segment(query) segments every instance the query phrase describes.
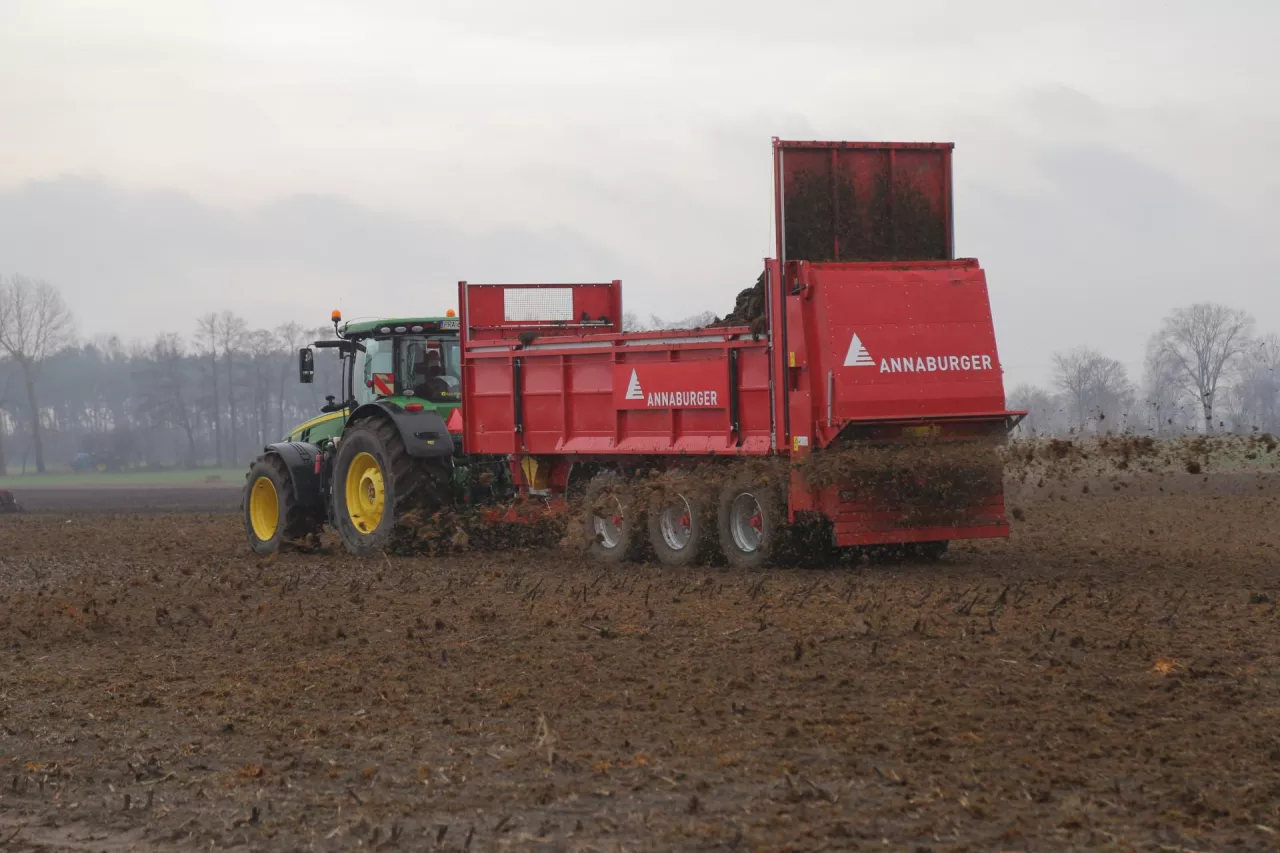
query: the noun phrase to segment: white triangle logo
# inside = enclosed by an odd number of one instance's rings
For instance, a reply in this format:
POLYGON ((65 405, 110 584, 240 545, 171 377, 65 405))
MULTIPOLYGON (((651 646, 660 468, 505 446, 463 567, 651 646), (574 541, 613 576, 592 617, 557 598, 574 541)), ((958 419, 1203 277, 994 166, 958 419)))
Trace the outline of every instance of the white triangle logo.
POLYGON ((866 347, 861 342, 857 334, 853 334, 843 366, 874 366, 875 363, 866 347))
POLYGON ((626 400, 643 400, 644 396, 636 370, 633 369, 625 396, 626 400))

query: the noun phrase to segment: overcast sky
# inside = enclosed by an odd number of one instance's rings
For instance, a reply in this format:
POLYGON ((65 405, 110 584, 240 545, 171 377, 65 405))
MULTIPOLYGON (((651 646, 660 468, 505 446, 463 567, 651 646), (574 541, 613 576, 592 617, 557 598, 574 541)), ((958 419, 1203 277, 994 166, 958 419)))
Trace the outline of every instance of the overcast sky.
POLYGON ((1047 380, 1051 351, 1084 344, 1102 349, 1140 372, 1144 341, 1169 309, 1198 300, 1221 300, 1254 312, 1262 330, 1280 331, 1280 169, 1279 3, 1269 0, 1220 2, 860 2, 529 0, 264 0, 0 1, 0 271, 45 277, 64 290, 85 337, 112 331, 128 338, 192 329, 199 313, 229 307, 266 326, 293 319, 318 324, 339 304, 347 315, 438 313, 454 305, 456 281, 623 280, 627 308, 668 317, 727 310, 770 252, 770 137, 954 142, 958 250, 986 267, 1007 383, 1047 380))

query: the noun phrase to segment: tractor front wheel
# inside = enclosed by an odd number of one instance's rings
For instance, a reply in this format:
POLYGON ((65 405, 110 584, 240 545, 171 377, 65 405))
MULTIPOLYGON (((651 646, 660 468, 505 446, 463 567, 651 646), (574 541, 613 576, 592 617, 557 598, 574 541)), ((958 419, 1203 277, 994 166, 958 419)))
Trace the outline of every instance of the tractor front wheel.
POLYGON ((269 555, 279 550, 282 543, 300 538, 319 526, 297 504, 290 475, 284 461, 276 454, 267 454, 258 458, 252 465, 247 476, 242 504, 245 530, 249 546, 256 554, 269 555))
POLYGON ((438 482, 431 475, 432 466, 442 464, 437 460, 419 460, 409 456, 397 428, 391 421, 378 418, 365 420, 348 427, 339 442, 332 479, 333 519, 345 548, 355 556, 372 556, 389 545, 398 525, 410 509, 438 504, 439 495, 434 493, 438 482))

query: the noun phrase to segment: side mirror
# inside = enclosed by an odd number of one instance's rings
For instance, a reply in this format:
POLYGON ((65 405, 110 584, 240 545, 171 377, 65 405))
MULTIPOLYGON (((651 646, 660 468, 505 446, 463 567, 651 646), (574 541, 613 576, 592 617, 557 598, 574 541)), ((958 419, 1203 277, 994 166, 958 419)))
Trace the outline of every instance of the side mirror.
POLYGON ((304 347, 299 350, 299 382, 305 384, 311 384, 314 380, 314 355, 313 350, 309 347, 304 347))

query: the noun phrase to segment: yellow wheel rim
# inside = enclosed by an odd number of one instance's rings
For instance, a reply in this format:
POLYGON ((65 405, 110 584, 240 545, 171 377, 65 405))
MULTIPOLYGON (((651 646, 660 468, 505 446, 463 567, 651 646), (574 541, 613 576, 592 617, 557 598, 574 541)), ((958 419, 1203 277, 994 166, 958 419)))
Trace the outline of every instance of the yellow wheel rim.
POLYGON ((275 536, 279 522, 279 501, 277 492, 273 481, 267 477, 260 477, 254 482, 250 495, 249 512, 252 530, 257 539, 266 542, 275 536))
POLYGON ((346 505, 349 517, 354 527, 363 534, 372 533, 381 523, 385 508, 385 496, 383 472, 377 460, 368 452, 361 452, 352 461, 348 469, 345 484, 346 505))

